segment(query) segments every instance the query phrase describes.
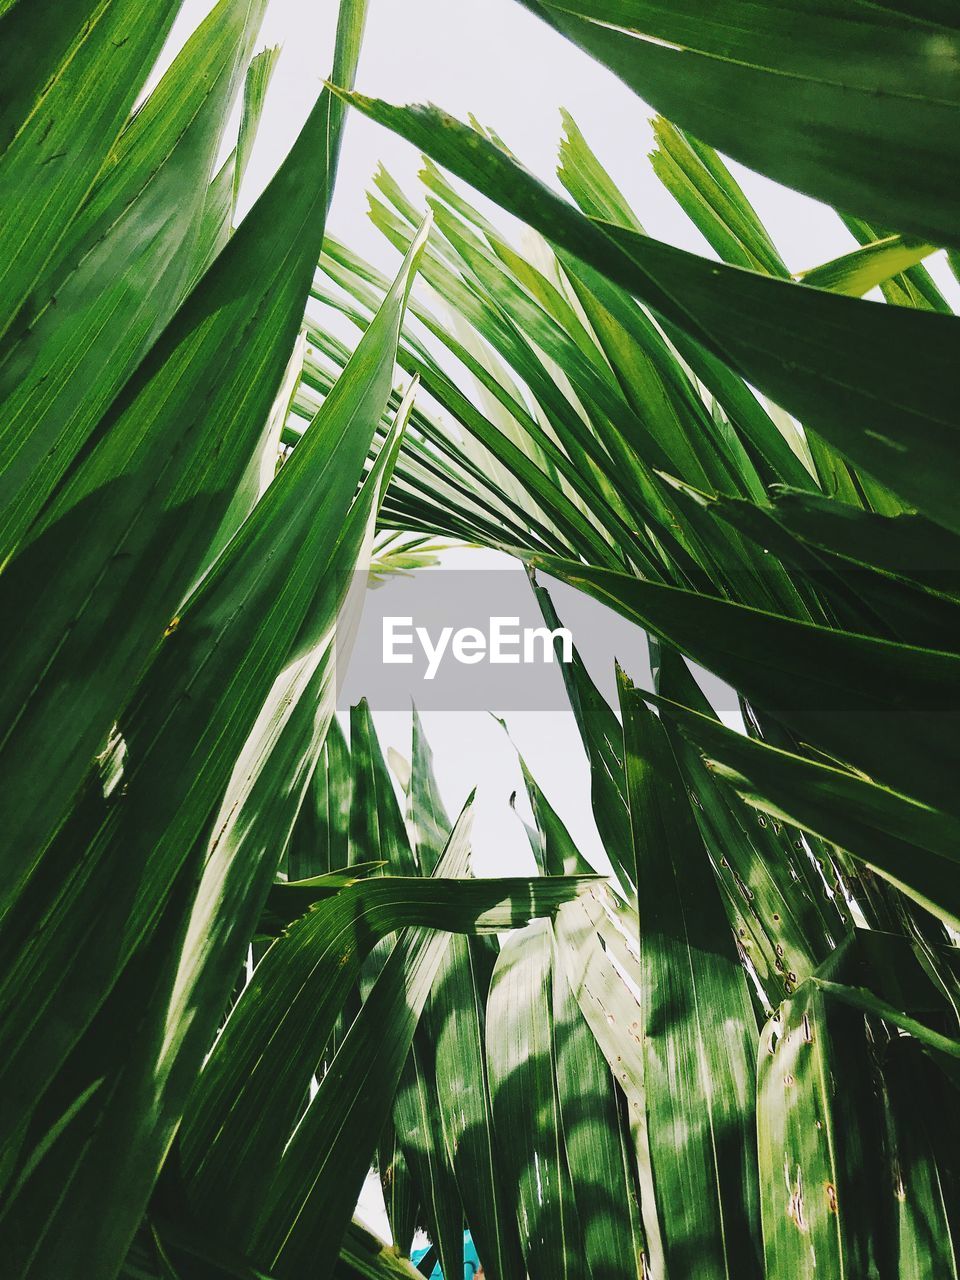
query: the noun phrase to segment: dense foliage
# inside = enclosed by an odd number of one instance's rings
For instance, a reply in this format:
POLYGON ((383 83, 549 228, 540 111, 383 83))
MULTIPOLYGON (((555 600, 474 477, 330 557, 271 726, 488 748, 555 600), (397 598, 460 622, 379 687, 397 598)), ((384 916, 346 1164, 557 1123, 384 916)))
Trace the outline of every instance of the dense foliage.
POLYGON ((960 21, 946 2, 522 0, 660 110, 652 168, 715 252, 710 260, 652 240, 569 116, 561 144, 562 197, 529 172, 501 138, 430 108, 394 106, 351 92, 367 0, 341 0, 331 80, 271 183, 237 226, 235 208, 276 52, 252 53, 266 0, 221 0, 134 110, 179 6, 134 0, 0 0, 0 607, 3 611, 0 1252, 9 1275, 42 1280, 417 1276, 406 1255, 423 1222, 448 1277, 459 1276, 465 1222, 492 1280, 957 1279, 960 1235, 960 1010, 957 743, 960 679, 956 414, 958 320, 925 260, 957 273, 960 21), (384 760, 366 703, 353 708, 347 739, 334 715, 334 623, 342 661, 358 569, 379 576, 431 560, 437 538, 503 549, 524 561, 545 618, 557 621, 543 575, 569 582, 638 623, 650 647, 652 691, 619 674, 619 707, 609 706, 578 659, 565 678, 591 771, 594 815, 614 876, 597 878, 525 764, 537 878, 473 879, 469 872, 470 800, 455 820, 444 810, 418 719, 410 762, 384 760), (370 217, 403 258, 392 281, 323 232, 348 103, 423 149, 426 213, 381 170, 370 217), (850 253, 794 278, 717 149, 836 208, 852 236, 850 253), (396 1247, 386 1247, 350 1217, 368 1167, 378 1168, 396 1247), (481 190, 529 227, 518 249, 447 174, 481 190), (726 726, 696 680, 702 667, 735 689, 745 733, 726 726), (362 335, 351 350, 317 316, 344 312, 362 335), (243 110, 237 143, 219 164, 233 101, 243 110))

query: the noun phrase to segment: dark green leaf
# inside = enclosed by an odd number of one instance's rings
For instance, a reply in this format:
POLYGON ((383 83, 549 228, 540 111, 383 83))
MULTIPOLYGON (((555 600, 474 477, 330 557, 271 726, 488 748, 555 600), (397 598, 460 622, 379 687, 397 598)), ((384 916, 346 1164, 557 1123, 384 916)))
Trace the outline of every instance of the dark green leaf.
POLYGON ((953 64, 960 40, 955 19, 934 21, 905 7, 877 6, 857 0, 798 0, 786 15, 775 0, 735 0, 707 14, 695 0, 522 0, 526 5, 606 65, 646 101, 723 152, 774 178, 832 204, 942 243, 956 243, 956 200, 938 176, 957 164, 959 98, 953 64))
POLYGON ((653 1201, 648 1203, 646 1185, 641 1186, 641 1203, 653 1267, 672 1273, 725 1278, 762 1274, 757 1249, 758 1210, 753 1149, 755 1020, 747 988, 710 867, 666 733, 641 696, 621 674, 620 683, 626 773, 640 908, 640 1015, 637 1033, 641 1046, 646 1121, 643 1139, 653 1201))

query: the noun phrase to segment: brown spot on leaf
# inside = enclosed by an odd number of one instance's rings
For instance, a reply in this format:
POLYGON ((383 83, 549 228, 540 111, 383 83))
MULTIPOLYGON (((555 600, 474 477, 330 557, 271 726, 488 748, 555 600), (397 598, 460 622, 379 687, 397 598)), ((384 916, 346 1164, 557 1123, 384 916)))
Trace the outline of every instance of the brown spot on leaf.
POLYGON ((806 1231, 807 1225, 804 1216, 804 1209, 802 1179, 802 1173, 798 1167, 796 1182, 788 1202, 788 1216, 799 1231, 806 1231))

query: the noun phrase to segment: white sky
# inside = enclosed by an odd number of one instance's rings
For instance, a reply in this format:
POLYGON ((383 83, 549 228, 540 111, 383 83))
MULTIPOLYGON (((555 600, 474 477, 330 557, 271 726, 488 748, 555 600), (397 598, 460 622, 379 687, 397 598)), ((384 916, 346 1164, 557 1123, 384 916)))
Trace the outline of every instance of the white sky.
MULTIPOLYGON (((432 101, 464 119, 471 112, 498 132, 528 167, 553 184, 562 105, 571 111, 590 143, 630 199, 650 234, 711 257, 711 251, 654 176, 646 157, 653 143, 648 108, 613 76, 512 0, 372 0, 356 84, 360 91, 395 102, 432 101)), ((449 808, 455 813, 474 785, 479 785, 474 827, 475 863, 480 874, 518 873, 531 865, 526 839, 506 800, 521 781, 515 758, 496 722, 482 713, 425 713, 423 718, 434 752, 440 785, 449 808)), ((337 6, 333 0, 271 0, 258 47, 279 43, 282 47, 244 189, 244 205, 253 201, 292 143, 330 68, 337 6)), ((419 157, 410 145, 356 113, 349 113, 329 227, 331 232, 387 272, 395 271, 400 259, 366 217, 366 191, 379 160, 416 201, 419 157)), ((589 858, 605 863, 590 815, 589 780, 579 739, 569 714, 540 712, 508 716, 511 734, 543 789, 589 858)), ((792 270, 802 270, 851 249, 853 242, 832 211, 735 164, 733 168, 792 270)), ((645 671, 642 642, 621 619, 609 614, 610 659, 592 674, 611 693, 614 655, 637 677, 645 671)), ((212 0, 186 0, 165 54, 164 62, 212 6, 212 0)), ((409 754, 409 721, 394 712, 377 717, 384 743, 409 754)), ((504 563, 489 552, 462 552, 454 562, 491 566, 504 563)), ((491 218, 513 232, 513 219, 471 192, 491 218)))
MULTIPOLYGON (((569 108, 598 154, 625 189, 650 233, 702 253, 710 250, 654 177, 645 158, 653 143, 647 108, 610 74, 512 0, 372 0, 356 84, 361 91, 396 102, 432 101, 464 119, 471 112, 497 131, 530 168, 552 181, 560 130, 559 107, 569 108)), ((497 723, 482 713, 433 713, 422 716, 434 750, 438 779, 449 808, 455 813, 473 786, 478 785, 474 831, 474 862, 480 874, 515 873, 532 865, 523 830, 507 804, 511 791, 522 786, 515 756, 497 723)), ((264 30, 265 42, 284 45, 249 175, 252 192, 267 180, 309 109, 331 57, 334 4, 318 5, 312 0, 273 0, 264 30)), ((379 160, 416 200, 419 156, 411 146, 355 112, 349 115, 329 225, 331 233, 391 273, 399 258, 366 217, 366 191, 379 160)), ((606 865, 590 812, 589 778, 579 737, 569 712, 508 715, 512 735, 537 780, 589 858, 606 865)), ((843 251, 851 242, 833 213, 749 174, 788 263, 801 269, 843 251)), ((642 640, 623 620, 610 613, 610 655, 605 669, 593 672, 611 693, 614 654, 639 677, 645 669, 642 640)), ((409 720, 394 712, 376 717, 384 741, 408 754, 409 720)), ((514 229, 511 218, 480 200, 493 220, 514 229)), ((481 565, 494 563, 491 553, 464 553, 481 565)))
MULTIPOLYGON (((553 181, 560 130, 559 106, 569 109, 600 158, 627 194, 650 234, 705 255, 710 250, 653 175, 645 157, 653 144, 646 106, 612 76, 512 0, 371 0, 367 31, 356 82, 360 91, 396 102, 432 101, 464 119, 471 112, 498 132, 521 159, 543 179, 553 181)), ((493 718, 481 713, 428 713, 423 716, 446 803, 455 813, 473 786, 479 784, 474 831, 475 863, 480 874, 522 873, 532 866, 524 833, 508 806, 509 793, 522 785, 513 752, 493 718)), ((331 0, 272 0, 258 46, 283 45, 244 190, 244 205, 253 200, 292 143, 330 67, 337 5, 331 0)), ((328 225, 332 233, 387 272, 398 268, 398 256, 366 218, 365 192, 380 160, 416 200, 418 156, 406 143, 354 112, 347 123, 336 190, 328 225)), ((538 781, 589 858, 605 863, 590 815, 589 780, 581 745, 569 713, 524 713, 509 717, 511 732, 538 781)), ((804 270, 854 247, 833 211, 733 164, 734 169, 792 271, 804 270)), ((636 675, 643 675, 642 641, 622 620, 610 614, 610 662, 593 675, 611 692, 614 654, 636 675)), ((409 755, 409 717, 395 713, 377 717, 384 742, 409 755)), ((211 0, 186 0, 164 60, 212 6, 211 0)), ((389 1234, 377 1187, 369 1185, 359 1209, 376 1231, 389 1234)), ((512 221, 480 198, 478 202, 493 219, 512 231, 512 221)), ((490 566, 492 553, 464 553, 490 566)), ((561 594, 555 600, 564 617, 561 594)))
MULTIPOLYGON (((612 169, 651 234, 696 251, 707 252, 706 245, 657 182, 644 159, 652 144, 647 107, 614 77, 512 0, 370 0, 370 13, 357 78, 358 90, 396 102, 432 101, 464 119, 471 110, 485 124, 493 126, 526 163, 544 179, 552 180, 560 129, 559 107, 569 108, 603 163, 612 169)), ((280 43, 282 49, 245 191, 247 200, 254 198, 292 143, 330 67, 336 11, 334 0, 271 0, 258 47, 280 43)), ((419 158, 410 146, 354 112, 347 126, 339 179, 329 225, 332 232, 386 268, 396 261, 365 216, 365 191, 379 159, 412 192, 419 158)), ((735 166, 790 266, 799 271, 847 249, 851 242, 831 211, 735 166)), ((212 6, 212 0, 186 0, 166 50, 167 57, 212 6)))

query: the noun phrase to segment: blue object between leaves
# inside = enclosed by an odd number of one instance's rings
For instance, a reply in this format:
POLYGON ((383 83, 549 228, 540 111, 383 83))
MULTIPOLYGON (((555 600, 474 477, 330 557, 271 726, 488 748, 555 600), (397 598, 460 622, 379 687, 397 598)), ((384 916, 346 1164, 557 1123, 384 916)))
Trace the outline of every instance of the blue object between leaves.
MULTIPOLYGON (((475 1280, 480 1268, 479 1258, 469 1230, 465 1230, 464 1235, 464 1255, 463 1280, 475 1280)), ((444 1280, 439 1260, 430 1274, 429 1280, 444 1280)), ((412 1251, 411 1260, 416 1264, 429 1252, 429 1248, 412 1251)))

